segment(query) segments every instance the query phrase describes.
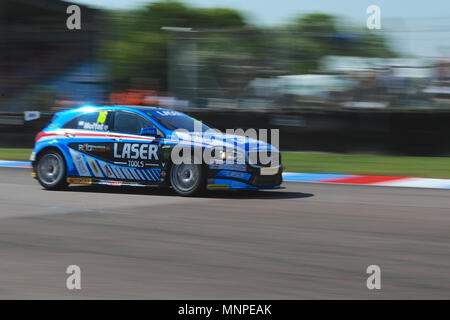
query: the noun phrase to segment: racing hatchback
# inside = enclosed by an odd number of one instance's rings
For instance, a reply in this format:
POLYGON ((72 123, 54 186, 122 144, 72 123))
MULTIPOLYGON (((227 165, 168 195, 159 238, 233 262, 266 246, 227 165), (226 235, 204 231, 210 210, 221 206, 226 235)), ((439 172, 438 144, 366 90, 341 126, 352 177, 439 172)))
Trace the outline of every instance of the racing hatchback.
POLYGON ((45 189, 63 189, 69 184, 91 184, 171 187, 179 194, 185 196, 193 195, 205 189, 269 189, 278 188, 282 182, 282 166, 278 149, 265 142, 241 136, 224 134, 183 113, 173 110, 154 107, 107 106, 96 107, 88 106, 59 112, 55 114, 50 124, 37 134, 34 149, 31 158, 34 176, 45 189), (271 162, 261 162, 256 155, 263 152, 270 156, 271 162))

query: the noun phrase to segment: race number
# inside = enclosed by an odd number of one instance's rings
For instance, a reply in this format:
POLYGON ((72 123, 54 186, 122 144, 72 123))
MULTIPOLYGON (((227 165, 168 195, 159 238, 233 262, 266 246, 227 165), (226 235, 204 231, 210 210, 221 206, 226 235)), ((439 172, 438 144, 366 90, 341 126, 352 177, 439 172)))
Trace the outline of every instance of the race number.
POLYGON ((102 124, 104 123, 108 114, 108 111, 102 111, 100 112, 99 113, 99 117, 98 115, 97 123, 102 124))

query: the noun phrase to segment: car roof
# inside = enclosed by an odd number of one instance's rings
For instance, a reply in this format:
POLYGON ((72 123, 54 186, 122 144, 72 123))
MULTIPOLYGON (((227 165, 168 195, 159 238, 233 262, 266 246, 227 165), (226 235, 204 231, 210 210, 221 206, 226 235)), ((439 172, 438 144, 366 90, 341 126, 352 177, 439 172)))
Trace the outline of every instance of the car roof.
POLYGON ((161 110, 165 111, 172 110, 167 108, 152 106, 140 106, 120 105, 103 105, 99 106, 85 105, 86 106, 81 106, 74 109, 72 110, 92 109, 90 110, 100 109, 121 110, 129 110, 131 109, 143 112, 146 112, 154 110, 161 110))
POLYGON ((139 106, 117 105, 83 105, 78 107, 70 109, 63 110, 55 113, 56 117, 52 121, 52 123, 56 123, 58 125, 62 125, 66 122, 71 118, 80 114, 87 112, 92 112, 106 110, 115 110, 136 111, 147 114, 153 110, 169 111, 174 109, 157 107, 155 106, 139 106))

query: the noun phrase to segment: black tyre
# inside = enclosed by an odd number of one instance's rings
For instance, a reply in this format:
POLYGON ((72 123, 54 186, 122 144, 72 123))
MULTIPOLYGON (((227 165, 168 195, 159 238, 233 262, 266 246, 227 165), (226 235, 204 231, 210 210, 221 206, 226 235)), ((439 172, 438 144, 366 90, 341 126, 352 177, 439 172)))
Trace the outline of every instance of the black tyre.
POLYGON ((51 150, 45 151, 41 154, 39 156, 36 166, 36 172, 37 178, 39 182, 43 187, 47 189, 54 190, 64 189, 68 185, 66 179, 66 164, 63 155, 58 151, 53 149, 51 150))
POLYGON ((181 164, 177 165, 173 165, 170 171, 170 181, 172 186, 176 192, 182 196, 189 196, 197 194, 203 191, 205 186, 205 175, 203 166, 199 164, 181 164))

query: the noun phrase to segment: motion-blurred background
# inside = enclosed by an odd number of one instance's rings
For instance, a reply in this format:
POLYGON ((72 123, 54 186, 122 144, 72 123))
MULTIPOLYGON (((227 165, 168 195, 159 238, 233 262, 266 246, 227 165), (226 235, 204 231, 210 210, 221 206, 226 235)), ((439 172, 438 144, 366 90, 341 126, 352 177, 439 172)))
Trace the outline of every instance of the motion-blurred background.
POLYGON ((434 1, 433 5, 424 3, 352 1, 340 2, 323 0, 313 4, 300 1, 191 1, 187 2, 167 1, 84 0, 71 3, 57 0, 1 0, 0 8, 0 147, 32 147, 36 133, 47 123, 55 111, 87 104, 159 105, 184 111, 216 128, 279 128, 281 133, 280 143, 283 150, 306 150, 357 153, 448 156, 450 152, 450 7, 447 1, 434 1), (73 3, 81 8, 81 30, 68 30, 66 9, 73 3), (368 30, 366 8, 372 4, 380 5, 381 13, 381 29, 368 30))

